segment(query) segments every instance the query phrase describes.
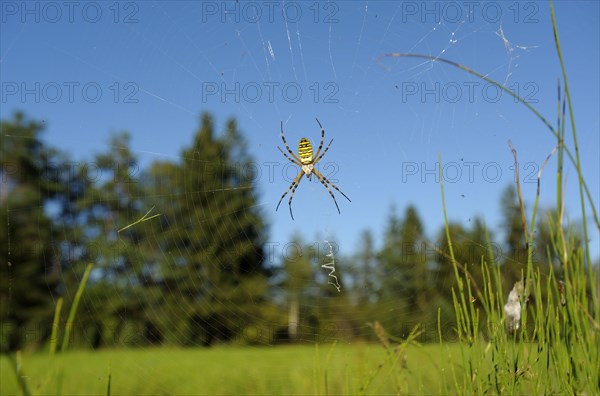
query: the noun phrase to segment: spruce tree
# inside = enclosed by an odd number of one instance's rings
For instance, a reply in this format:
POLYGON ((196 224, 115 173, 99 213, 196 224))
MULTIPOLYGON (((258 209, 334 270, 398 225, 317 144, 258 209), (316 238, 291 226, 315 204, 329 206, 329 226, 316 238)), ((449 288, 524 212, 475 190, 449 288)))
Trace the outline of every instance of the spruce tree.
POLYGON ((156 178, 153 182, 155 188, 168 194, 156 200, 157 210, 163 214, 155 235, 160 242, 160 252, 156 257, 159 263, 158 276, 165 300, 151 308, 157 312, 169 311, 172 316, 169 321, 158 322, 159 328, 169 342, 194 345, 209 345, 217 341, 226 341, 242 336, 245 327, 252 325, 261 319, 260 303, 265 299, 267 287, 262 248, 265 238, 265 228, 257 204, 257 194, 252 173, 248 171, 252 165, 251 157, 246 153, 245 144, 234 120, 229 120, 224 134, 216 136, 212 117, 206 113, 202 115, 200 129, 195 135, 191 146, 183 150, 181 163, 176 166, 161 165, 153 167, 151 178, 159 177, 166 183, 162 186, 156 178))
POLYGON ((44 340, 49 333, 53 309, 53 297, 57 293, 56 287, 58 283, 56 253, 50 248, 54 232, 49 218, 45 211, 45 205, 56 193, 56 186, 52 180, 51 159, 55 153, 42 142, 41 137, 43 127, 40 123, 26 120, 23 114, 17 113, 11 121, 0 121, 0 315, 3 337, 0 347, 2 351, 18 349, 31 342, 38 343, 44 340))

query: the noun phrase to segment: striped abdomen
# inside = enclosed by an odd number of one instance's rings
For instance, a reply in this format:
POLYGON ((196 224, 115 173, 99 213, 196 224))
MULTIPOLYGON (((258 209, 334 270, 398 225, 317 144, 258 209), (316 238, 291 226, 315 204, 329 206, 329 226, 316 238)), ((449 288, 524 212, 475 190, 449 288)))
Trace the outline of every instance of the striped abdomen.
POLYGON ((309 140, 305 138, 301 138, 298 145, 298 155, 303 165, 304 164, 309 164, 312 162, 313 158, 313 151, 312 146, 309 140))

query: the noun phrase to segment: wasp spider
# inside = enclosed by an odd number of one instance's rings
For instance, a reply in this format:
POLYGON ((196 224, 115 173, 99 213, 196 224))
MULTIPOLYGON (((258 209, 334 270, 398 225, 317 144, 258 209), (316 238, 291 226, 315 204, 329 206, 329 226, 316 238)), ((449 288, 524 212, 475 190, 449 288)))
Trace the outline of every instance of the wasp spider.
POLYGON ((341 213, 334 195, 329 187, 331 186, 344 196, 349 201, 351 200, 336 186, 330 181, 320 172, 314 167, 323 157, 331 145, 333 138, 329 143, 325 150, 321 153, 324 141, 325 132, 320 122, 316 119, 321 129, 321 141, 316 153, 313 157, 313 150, 310 141, 306 138, 301 138, 298 145, 298 155, 295 155, 289 147, 286 141, 283 130, 283 122, 281 122, 281 137, 286 148, 291 157, 289 156, 278 146, 279 151, 291 162, 299 166, 301 170, 286 191, 281 197, 276 209, 277 211, 283 199, 291 190, 291 194, 289 200, 289 208, 292 219, 294 219, 291 205, 294 194, 303 176, 307 176, 310 181, 313 173, 319 181, 323 184, 333 199, 339 213, 341 213))

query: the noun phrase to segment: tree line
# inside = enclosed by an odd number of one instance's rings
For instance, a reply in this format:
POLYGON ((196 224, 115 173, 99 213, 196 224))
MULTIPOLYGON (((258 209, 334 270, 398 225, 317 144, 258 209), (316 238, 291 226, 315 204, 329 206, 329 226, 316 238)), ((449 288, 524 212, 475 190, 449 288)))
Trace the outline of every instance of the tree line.
MULTIPOLYGON (((221 343, 263 344, 341 339, 376 339, 370 324, 379 321, 391 335, 406 336, 418 322, 423 326, 422 341, 436 340, 438 323, 448 324, 441 331, 451 337, 454 319, 452 291, 456 283, 444 229, 428 238, 416 208, 409 205, 400 215, 392 208, 380 236, 366 229, 354 254, 344 257, 336 253, 336 244, 309 243, 310 235, 293 235, 293 244, 304 254, 287 254, 270 261, 267 223, 258 203, 259 192, 249 170, 253 159, 235 120, 230 118, 218 133, 212 116, 204 112, 190 143, 176 160, 157 160, 141 170, 126 132, 112 135, 105 150, 84 163, 73 162, 69 154, 43 141, 44 124, 20 113, 0 122, 0 206, 0 324, 0 347, 3 352, 28 347, 41 347, 49 341, 56 300, 62 296, 68 309, 87 264, 94 264, 73 328, 74 343, 84 348, 162 345, 194 346, 221 343), (332 284, 333 274, 342 286, 340 291, 332 284), (381 238, 381 248, 376 247, 375 239, 381 238)), ((480 218, 471 218, 467 225, 455 222, 449 225, 458 264, 467 272, 474 288, 481 287, 481 262, 494 263, 500 270, 506 294, 521 277, 527 262, 518 197, 513 186, 508 186, 499 202, 503 217, 500 242, 480 218)), ((553 253, 547 217, 542 215, 536 235, 535 262, 541 273, 561 272, 553 253)))

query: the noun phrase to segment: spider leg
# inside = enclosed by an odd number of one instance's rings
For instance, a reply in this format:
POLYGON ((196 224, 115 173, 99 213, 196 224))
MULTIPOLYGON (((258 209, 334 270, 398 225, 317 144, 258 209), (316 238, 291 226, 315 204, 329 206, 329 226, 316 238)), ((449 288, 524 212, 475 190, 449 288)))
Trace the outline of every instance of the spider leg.
POLYGON ((333 143, 333 139, 331 139, 331 140, 325 149, 318 157, 316 155, 315 158, 317 158, 313 161, 313 165, 320 161, 322 161, 321 160, 329 148, 330 146, 331 148, 331 143, 333 143))
POLYGON ((288 205, 289 205, 290 214, 292 219, 293 221, 294 219, 292 211, 292 201, 296 190, 299 185, 300 181, 304 175, 305 174, 302 170, 297 177, 295 181, 296 182, 295 185, 292 190, 291 193, 288 205))
POLYGON ((302 165, 302 164, 296 161, 290 157, 278 146, 277 147, 282 154, 291 162, 301 167, 302 165))
POLYGON ((334 184, 330 181, 322 174, 316 169, 313 169, 313 173, 321 180, 330 185, 334 188, 340 193, 350 202, 352 201, 334 184))
POLYGON ((313 173, 315 173, 316 177, 327 190, 334 201, 335 204, 339 214, 341 214, 339 207, 334 195, 330 189, 325 181, 314 172, 314 170, 313 169, 313 173))
POLYGON ((320 152, 323 146, 324 140, 325 131, 318 119, 316 119, 316 120, 319 125, 321 129, 321 139, 320 144, 314 158, 318 158, 320 152))
POLYGON ((281 122, 281 137, 286 148, 292 157, 298 161, 298 163, 302 163, 301 162, 300 158, 297 157, 289 147, 287 143, 284 135, 283 126, 283 122, 281 122))
MULTIPOLYGON (((301 179, 301 178, 304 174, 305 173, 301 171, 296 177, 288 188, 285 192, 281 197, 279 202, 276 208, 276 212, 277 211, 284 197, 292 190, 292 193, 290 199, 290 214, 291 212, 291 198, 293 197, 295 190, 301 179)), ((293 218, 293 213, 292 215, 292 220, 293 218)))

